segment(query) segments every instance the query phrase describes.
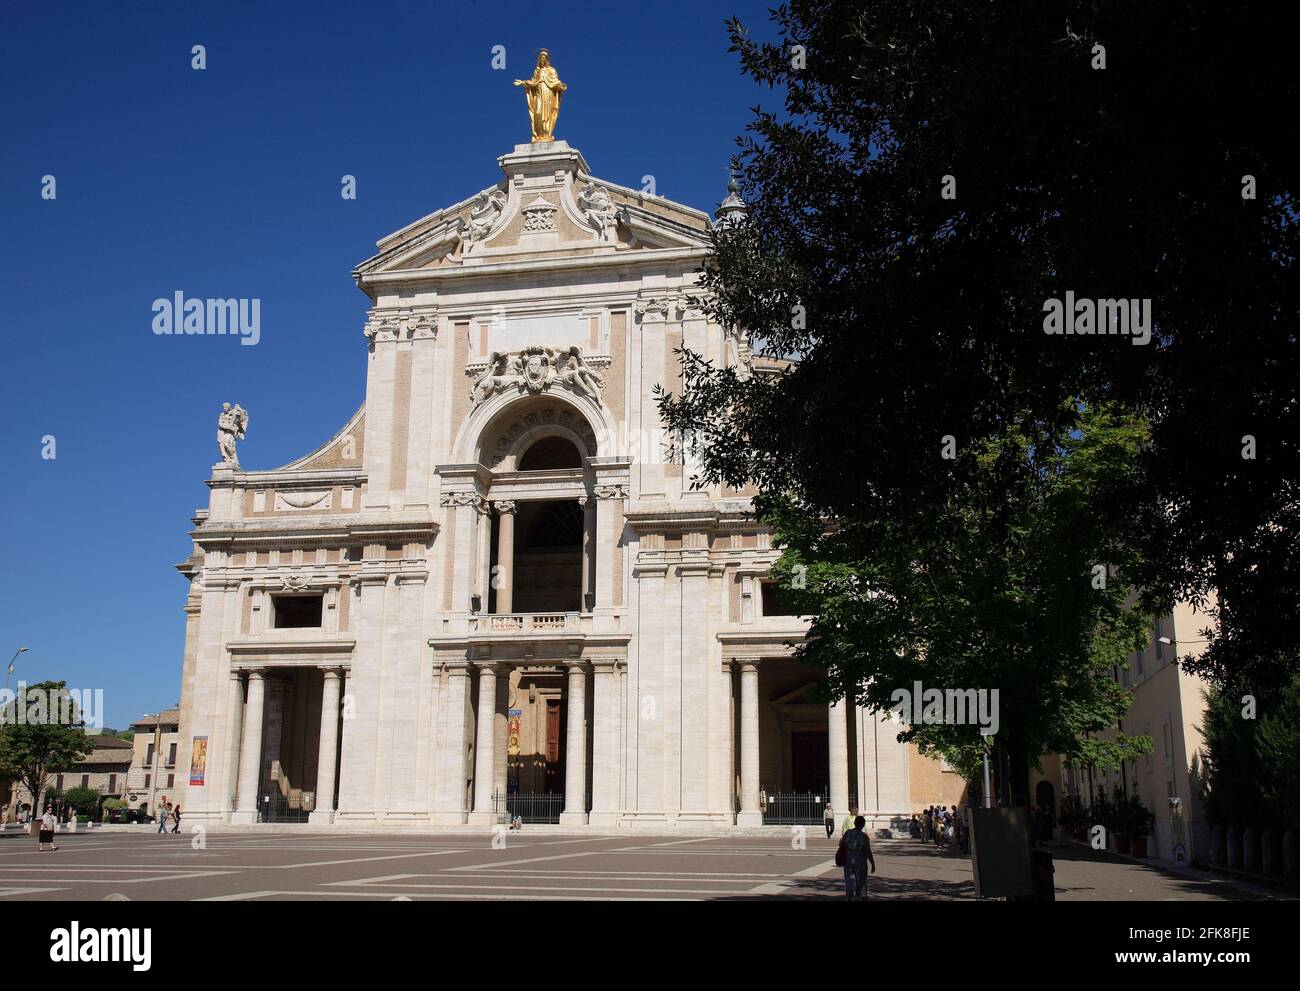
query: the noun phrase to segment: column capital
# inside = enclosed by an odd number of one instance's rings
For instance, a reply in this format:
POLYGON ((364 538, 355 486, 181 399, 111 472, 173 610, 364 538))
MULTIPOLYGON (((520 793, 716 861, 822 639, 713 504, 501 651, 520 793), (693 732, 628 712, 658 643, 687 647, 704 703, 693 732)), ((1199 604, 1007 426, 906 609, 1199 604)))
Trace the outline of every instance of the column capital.
POLYGON ((229 673, 232 682, 242 682, 242 678, 245 672, 243 669, 236 668, 232 668, 229 673))
POLYGON ((325 680, 336 680, 342 677, 343 673, 342 668, 335 666, 320 666, 319 668, 322 672, 325 680))
POLYGON ((517 510, 517 504, 515 500, 498 500, 491 503, 498 514, 515 514, 517 510))
POLYGON ((735 662, 742 673, 757 672, 759 665, 760 659, 755 657, 748 658, 736 658, 735 662))
POLYGON ((254 668, 248 668, 244 669, 249 677, 250 681, 265 681, 267 677, 267 669, 262 667, 256 667, 254 668))
POLYGON ((489 673, 495 676, 508 666, 499 662, 493 661, 475 661, 474 666, 480 674, 489 673))

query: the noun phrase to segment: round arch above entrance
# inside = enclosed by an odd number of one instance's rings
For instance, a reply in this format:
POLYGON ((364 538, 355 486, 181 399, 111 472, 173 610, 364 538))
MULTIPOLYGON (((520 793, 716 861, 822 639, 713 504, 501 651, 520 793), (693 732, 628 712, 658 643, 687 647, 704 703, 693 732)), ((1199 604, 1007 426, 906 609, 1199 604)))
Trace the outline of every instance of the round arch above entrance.
POLYGON ((483 403, 466 421, 457 439, 457 449, 464 461, 480 463, 494 472, 516 471, 521 456, 535 443, 549 437, 560 437, 573 444, 583 458, 603 455, 599 436, 608 429, 598 411, 584 409, 585 404, 566 393, 553 393, 537 397, 497 396, 483 403))

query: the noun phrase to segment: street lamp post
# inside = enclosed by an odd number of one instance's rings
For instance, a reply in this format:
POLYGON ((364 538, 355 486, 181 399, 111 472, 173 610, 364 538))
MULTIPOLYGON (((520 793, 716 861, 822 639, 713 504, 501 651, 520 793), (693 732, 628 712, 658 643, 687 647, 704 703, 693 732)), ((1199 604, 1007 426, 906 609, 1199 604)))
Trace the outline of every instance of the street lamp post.
MULTIPOLYGON (((10 678, 14 670, 15 663, 18 656, 29 649, 28 647, 19 647, 11 659, 6 671, 5 691, 7 696, 9 690, 10 678)), ((10 805, 16 804, 18 795, 16 785, 11 787, 10 805)), ((5 813, 4 818, 7 818, 7 810, 0 810, 5 813)), ((15 716, 17 712, 17 703, 15 700, 15 716)))
POLYGON ((12 675, 17 657, 22 653, 28 651, 29 647, 20 647, 13 656, 7 668, 5 688, 9 690, 10 676, 12 675))

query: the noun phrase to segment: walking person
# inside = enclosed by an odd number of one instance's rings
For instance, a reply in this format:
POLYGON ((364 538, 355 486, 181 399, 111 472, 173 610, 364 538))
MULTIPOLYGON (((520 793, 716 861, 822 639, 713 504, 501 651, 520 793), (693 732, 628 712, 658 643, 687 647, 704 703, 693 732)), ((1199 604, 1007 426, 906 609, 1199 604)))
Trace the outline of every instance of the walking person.
POLYGON ((47 805, 41 820, 38 836, 38 852, 44 852, 45 845, 49 844, 51 850, 59 849, 54 842, 54 833, 57 827, 57 818, 54 813, 52 806, 47 805))
POLYGON ((877 871, 869 840, 865 832, 866 818, 860 815, 855 817, 853 828, 844 833, 841 839, 841 853, 837 855, 837 860, 841 860, 844 871, 845 893, 850 900, 856 899, 863 900, 866 896, 868 864, 872 873, 877 871))
POLYGON ((157 834, 162 834, 166 832, 166 825, 170 810, 170 803, 168 803, 166 796, 163 796, 158 807, 158 815, 159 825, 157 830, 157 834))
POLYGON ((173 808, 172 819, 173 817, 173 826, 171 830, 172 834, 178 834, 181 821, 181 807, 178 802, 173 808))
POLYGON ((859 813, 859 808, 855 805, 851 805, 849 809, 849 813, 843 821, 840 830, 841 836, 850 831, 854 826, 855 821, 859 813))
POLYGON ((835 817, 832 805, 828 802, 825 806, 823 816, 827 839, 831 838, 834 832, 835 822, 835 817))

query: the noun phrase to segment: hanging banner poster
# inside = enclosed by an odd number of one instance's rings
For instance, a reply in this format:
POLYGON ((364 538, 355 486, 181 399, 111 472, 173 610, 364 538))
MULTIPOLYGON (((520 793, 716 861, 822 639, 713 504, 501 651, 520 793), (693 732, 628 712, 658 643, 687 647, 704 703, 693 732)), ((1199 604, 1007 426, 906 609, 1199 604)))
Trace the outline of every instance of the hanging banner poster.
POLYGON ((205 781, 206 761, 206 754, 208 738, 204 736, 193 737, 191 767, 189 781, 190 786, 203 786, 205 781))

